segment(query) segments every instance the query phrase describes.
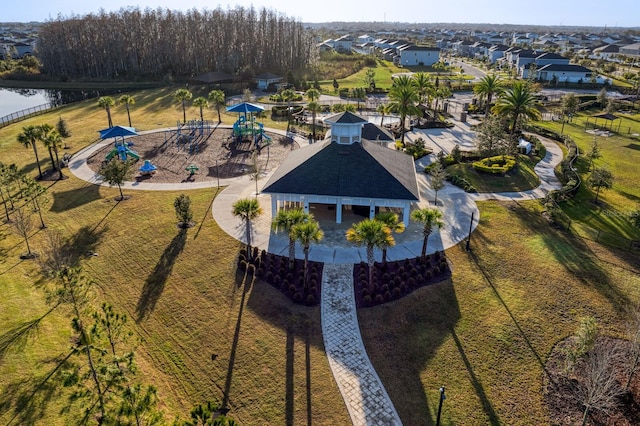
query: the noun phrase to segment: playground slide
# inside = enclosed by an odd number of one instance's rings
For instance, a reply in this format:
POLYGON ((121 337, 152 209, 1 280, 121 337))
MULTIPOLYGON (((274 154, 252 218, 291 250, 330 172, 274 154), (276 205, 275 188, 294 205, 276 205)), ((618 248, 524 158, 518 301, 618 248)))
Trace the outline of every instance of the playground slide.
POLYGON ((126 161, 128 156, 132 158, 137 161, 141 158, 140 157, 137 153, 137 152, 131 150, 127 150, 125 151, 124 151, 119 154, 122 161, 126 161))

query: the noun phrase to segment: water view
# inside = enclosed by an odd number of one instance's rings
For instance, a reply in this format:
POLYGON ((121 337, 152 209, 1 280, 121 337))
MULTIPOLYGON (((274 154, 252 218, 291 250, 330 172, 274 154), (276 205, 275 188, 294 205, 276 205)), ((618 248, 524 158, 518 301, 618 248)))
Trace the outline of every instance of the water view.
POLYGON ((50 99, 47 94, 47 91, 35 89, 0 89, 0 117, 2 117, 21 110, 49 103, 50 99))

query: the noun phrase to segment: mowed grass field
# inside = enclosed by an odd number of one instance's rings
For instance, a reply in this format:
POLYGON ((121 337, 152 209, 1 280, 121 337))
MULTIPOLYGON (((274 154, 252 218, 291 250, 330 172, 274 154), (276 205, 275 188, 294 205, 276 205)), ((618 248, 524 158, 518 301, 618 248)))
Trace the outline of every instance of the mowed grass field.
MULTIPOLYGON (((129 200, 116 203, 117 189, 94 186, 72 177, 61 182, 42 182, 49 187, 44 216, 48 229, 33 231, 30 241, 36 252, 42 250, 45 233, 54 231, 71 240, 84 256, 81 261, 86 276, 95 282, 92 304, 97 308, 103 301, 113 304, 115 311, 127 314, 134 335, 140 382, 157 385, 160 406, 169 422, 179 415, 186 419, 191 407, 208 399, 221 403, 227 397, 231 416, 243 424, 304 424, 310 416, 318 424, 346 423, 348 416, 324 354, 319 322, 319 308, 299 308, 262 282, 243 284, 235 269, 240 244, 222 231, 213 221, 210 208, 216 189, 190 191, 196 226, 180 233, 172 203, 178 192, 129 191, 129 200)), ((67 404, 68 392, 58 385, 40 385, 62 356, 70 351, 71 315, 64 305, 51 310, 46 301, 46 283, 34 261, 21 261, 19 257, 26 250, 23 242, 4 221, 0 225, 0 419, 1 424, 73 424, 79 413, 76 405, 68 413, 60 413, 67 404), (15 334, 40 316, 39 327, 15 340, 15 334)), ((23 125, 57 122, 58 115, 64 117, 74 136, 67 142, 72 152, 95 140, 96 130, 106 127, 106 114, 91 102, 73 106, 0 130, 0 161, 14 163, 31 175, 36 175, 33 153, 14 142, 23 125)), ((133 114, 134 125, 143 130, 170 126, 182 113, 167 98, 171 91, 161 89, 137 94, 133 114)), ((115 110, 114 122, 124 124, 127 115, 115 110)), ((42 168, 49 167, 45 148, 40 148, 42 168)))
MULTIPOLYGON (((209 211, 216 189, 191 190, 196 226, 180 233, 171 203, 179 193, 126 191, 132 198, 116 203, 117 189, 92 186, 73 177, 51 185, 44 216, 49 228, 35 232, 31 240, 38 251, 47 232, 53 229, 74 240, 86 255, 81 261, 86 275, 95 282, 94 303, 111 302, 117 311, 126 313, 137 340, 138 379, 157 386, 160 406, 169 422, 178 414, 185 418, 193 405, 208 400, 222 402, 227 395, 231 416, 248 425, 313 424, 350 424, 350 419, 332 375, 322 345, 319 308, 297 307, 261 281, 246 284, 236 275, 235 262, 240 245, 217 227, 209 211)), ((377 308, 360 310, 359 318, 366 349, 405 425, 434 425, 440 386, 448 387, 442 424, 474 425, 501 424, 517 425, 546 424, 547 412, 542 395, 543 365, 554 344, 574 332, 581 316, 595 315, 604 333, 622 336, 628 308, 640 302, 639 259, 553 229, 541 216, 539 202, 516 203, 482 202, 480 223, 472 238, 470 254, 458 246, 446 251, 454 269, 451 280, 422 289, 401 300, 377 308)), ((35 262, 19 260, 25 245, 8 224, 0 223, 0 423, 73 425, 76 413, 62 413, 68 394, 58 386, 38 386, 55 365, 55 359, 69 352, 70 314, 63 306, 51 311, 46 301, 46 285, 35 262), (26 324, 43 316, 37 329, 23 338, 10 340, 26 324)), ((74 135, 68 142, 72 152, 96 140, 96 130, 106 127, 106 113, 91 102, 76 105, 0 130, 0 162, 14 163, 35 176, 34 154, 14 141, 23 125, 55 122, 62 115, 74 135)), ((143 130, 174 125, 183 114, 167 88, 136 93, 137 104, 132 109, 133 125, 143 130)), ((114 111, 115 124, 126 124, 126 113, 118 106, 114 111)), ((42 165, 49 168, 45 149, 40 149, 42 165)), ((187 118, 196 118, 197 110, 192 108, 187 118)), ((218 119, 211 109, 208 119, 218 119)))
MULTIPOLYGON (((640 156, 640 114, 626 114, 616 113, 621 119, 613 121, 612 128, 619 131, 608 137, 598 136, 597 140, 602 157, 594 161, 594 167, 605 167, 610 170, 614 178, 612 190, 601 190, 598 205, 591 202, 595 197, 595 190, 589 187, 587 181, 590 175, 589 162, 586 158, 581 158, 576 165, 585 183, 575 198, 562 204, 563 209, 577 225, 581 223, 593 228, 636 240, 640 239, 640 231, 631 226, 628 214, 640 208, 640 188, 638 184, 638 163, 640 156)), ((588 119, 592 125, 595 119, 590 116, 600 113, 601 111, 592 110, 578 114, 571 122, 564 125, 564 133, 570 135, 575 141, 583 154, 588 152, 595 136, 585 131, 585 124, 588 119)), ((538 124, 560 133, 563 123, 546 121, 538 124)), ((604 125, 604 120, 600 119, 598 125, 604 125)), ((607 128, 612 124, 607 121, 607 128)))

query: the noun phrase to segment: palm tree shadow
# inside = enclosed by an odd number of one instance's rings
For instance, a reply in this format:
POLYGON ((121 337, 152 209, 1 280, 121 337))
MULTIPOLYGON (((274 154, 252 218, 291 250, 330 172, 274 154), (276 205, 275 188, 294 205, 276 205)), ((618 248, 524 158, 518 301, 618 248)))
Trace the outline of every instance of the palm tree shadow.
POLYGON ((177 234, 165 249, 153 270, 146 280, 136 307, 137 318, 137 322, 144 320, 148 315, 152 313, 158 300, 159 300, 163 292, 165 284, 172 270, 178 256, 184 249, 186 241, 187 231, 185 228, 181 228, 177 234))

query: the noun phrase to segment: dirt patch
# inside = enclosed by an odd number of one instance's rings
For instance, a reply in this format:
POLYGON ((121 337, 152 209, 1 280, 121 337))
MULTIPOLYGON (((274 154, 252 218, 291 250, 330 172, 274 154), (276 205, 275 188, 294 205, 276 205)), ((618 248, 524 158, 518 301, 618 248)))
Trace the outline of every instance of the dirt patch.
MULTIPOLYGON (((252 154, 256 151, 258 166, 262 172, 267 173, 279 166, 291 151, 299 148, 298 144, 284 136, 273 133, 265 132, 271 139, 271 144, 259 143, 257 147, 253 140, 238 140, 232 136, 232 129, 219 129, 204 130, 202 135, 178 135, 175 131, 167 132, 163 131, 127 138, 126 142, 132 144, 129 148, 140 156, 140 160, 135 164, 136 180, 163 183, 215 181, 218 177, 222 179, 235 177, 250 173, 255 169, 252 154), (136 171, 147 159, 158 169, 154 176, 145 176, 136 171), (199 169, 192 175, 185 169, 193 163, 199 169)), ((108 153, 114 149, 114 145, 110 144, 96 152, 88 159, 87 164, 95 173, 99 170, 108 153)))
MULTIPOLYGON (((585 371, 578 363, 572 372, 567 372, 565 358, 566 350, 571 343, 571 337, 558 343, 553 350, 546 364, 546 374, 543 381, 544 393, 544 399, 549 409, 550 419, 549 425, 581 425, 584 407, 580 399, 580 390, 585 381, 585 371)), ((633 377, 628 390, 617 399, 618 406, 607 413, 591 410, 586 425, 626 425, 640 425, 640 374, 636 373, 633 377)), ((594 345, 606 347, 616 347, 618 351, 612 362, 617 382, 624 388, 628 378, 628 373, 625 368, 625 361, 629 360, 630 343, 628 341, 606 337, 599 337, 594 345)))

